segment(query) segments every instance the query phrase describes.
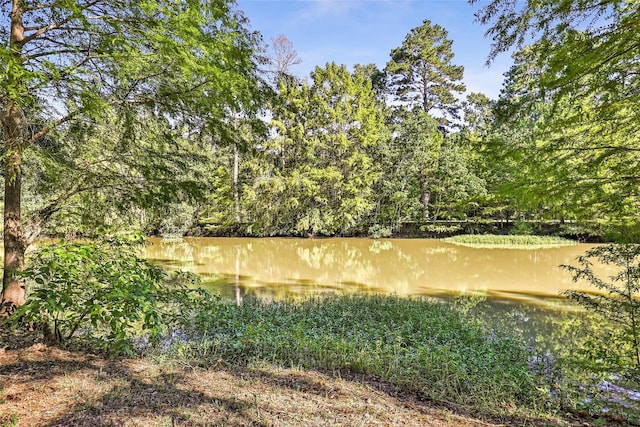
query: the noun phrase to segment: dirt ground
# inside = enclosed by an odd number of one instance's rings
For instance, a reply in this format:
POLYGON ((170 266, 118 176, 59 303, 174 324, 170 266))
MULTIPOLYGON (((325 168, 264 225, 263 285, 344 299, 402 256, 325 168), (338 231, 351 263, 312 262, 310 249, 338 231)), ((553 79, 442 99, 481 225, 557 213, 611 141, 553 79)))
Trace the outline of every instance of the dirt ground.
POLYGON ((328 376, 320 373, 269 366, 230 370, 220 366, 206 369, 188 366, 160 364, 144 359, 125 359, 109 360, 80 352, 72 352, 38 343, 31 335, 9 332, 0 327, 0 427, 20 426, 271 426, 543 426, 592 425, 584 420, 569 421, 534 419, 479 419, 452 405, 437 405, 409 397, 396 396, 384 390, 384 386, 328 376))

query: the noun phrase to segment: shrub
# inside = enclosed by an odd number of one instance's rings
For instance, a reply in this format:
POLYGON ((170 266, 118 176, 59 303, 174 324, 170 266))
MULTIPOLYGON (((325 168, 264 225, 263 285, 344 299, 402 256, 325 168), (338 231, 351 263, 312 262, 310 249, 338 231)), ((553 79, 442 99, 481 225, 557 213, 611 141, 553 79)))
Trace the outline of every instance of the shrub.
POLYGON ((375 239, 386 238, 391 237, 393 234, 391 227, 378 224, 376 224, 368 229, 368 233, 370 237, 375 239))
POLYGON ((63 242, 41 248, 33 257, 28 268, 22 273, 31 289, 25 305, 18 310, 14 319, 42 324, 47 338, 62 343, 77 339, 88 341, 114 354, 125 352, 131 353, 134 338, 143 335, 154 341, 173 323, 181 322, 191 314, 184 309, 193 301, 203 298, 202 291, 187 288, 187 284, 195 279, 189 275, 179 274, 172 277, 148 261, 137 257, 136 247, 143 242, 142 236, 128 239, 114 239, 89 243, 69 243, 63 242))
MULTIPOLYGON (((584 279, 606 294, 591 295, 580 291, 565 291, 563 294, 580 305, 616 323, 622 327, 616 333, 611 335, 610 339, 617 338, 612 342, 607 343, 608 348, 627 348, 627 359, 612 358, 598 352, 593 358, 603 365, 604 369, 629 367, 629 363, 639 369, 640 363, 640 244, 612 244, 591 249, 577 259, 581 267, 563 265, 562 267, 571 272, 574 281, 584 279), (593 270, 594 261, 616 268, 615 273, 606 278, 599 277, 593 270)), ((607 354, 614 355, 611 350, 607 354)))

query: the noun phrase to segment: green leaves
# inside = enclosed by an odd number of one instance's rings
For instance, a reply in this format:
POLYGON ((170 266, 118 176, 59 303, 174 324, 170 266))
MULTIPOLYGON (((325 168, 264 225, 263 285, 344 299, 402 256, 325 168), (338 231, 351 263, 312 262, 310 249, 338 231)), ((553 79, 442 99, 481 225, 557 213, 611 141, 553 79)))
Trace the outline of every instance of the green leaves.
MULTIPOLYGON (((3 128, 5 156, 11 155, 13 169, 6 171, 7 204, 17 221, 5 230, 5 239, 17 243, 5 246, 5 260, 13 260, 21 268, 25 248, 55 213, 68 206, 76 208, 76 213, 91 221, 97 205, 103 213, 114 205, 120 208, 110 211, 112 223, 124 204, 142 207, 166 205, 167 199, 191 196, 203 189, 202 180, 195 179, 184 157, 199 158, 195 150, 185 154, 184 141, 204 140, 226 143, 238 140, 227 117, 239 113, 256 122, 256 112, 264 106, 263 82, 258 76, 256 55, 259 39, 245 28, 245 19, 233 10, 231 0, 144 1, 60 0, 44 3, 31 0, 12 0, 1 7, 12 19, 4 19, 0 31, 4 41, 0 45, 0 104, 3 108, 3 128), (30 202, 35 203, 29 232, 23 233, 21 205, 20 163, 33 147, 38 147, 36 160, 46 168, 32 167, 30 202), (49 140, 54 130, 75 144, 49 140), (180 149, 172 150, 170 138, 180 141, 180 149), (97 129, 105 126, 104 135, 97 129)), ((18 289, 7 306, 22 303, 22 291, 15 281, 7 280, 4 286, 18 289)), ((15 266, 6 265, 5 272, 11 272, 15 266)), ((60 215, 64 221, 72 215, 60 215)))
MULTIPOLYGON (((113 354, 133 351, 134 338, 144 336, 151 340, 156 339, 179 319, 185 320, 198 304, 191 304, 193 293, 200 295, 201 291, 190 290, 184 285, 193 278, 184 275, 171 278, 161 269, 137 256, 136 248, 141 242, 141 238, 135 236, 131 238, 107 240, 95 243, 60 243, 42 248, 35 254, 30 265, 22 274, 32 289, 28 296, 27 302, 13 319, 46 324, 51 328, 57 341, 61 343, 80 339, 94 343, 100 348, 113 354)), ((196 294, 194 302, 201 298, 196 294)))
MULTIPOLYGON (((122 138, 133 144, 156 137, 146 132, 154 127, 170 126, 175 133, 170 138, 206 138, 222 143, 237 139, 227 120, 230 112, 241 112, 249 119, 264 105, 263 84, 258 77, 256 56, 259 40, 245 29, 245 21, 228 0, 210 0, 179 2, 147 1, 124 1, 115 5, 107 1, 82 2, 71 0, 42 4, 31 1, 20 1, 22 25, 26 28, 23 41, 0 46, 0 61, 7 70, 0 77, 0 98, 10 99, 22 108, 26 117, 20 149, 25 150, 36 141, 25 135, 43 135, 56 128, 63 139, 74 139, 74 145, 63 153, 72 156, 58 165, 63 169, 74 161, 73 169, 83 171, 82 163, 96 165, 96 159, 87 159, 86 150, 96 157, 125 159, 132 153, 125 147, 107 146, 98 140, 105 133, 109 142, 122 138), (86 129, 96 124, 93 135, 87 135, 86 129), (92 151, 97 145, 102 153, 92 151), (104 125, 108 130, 97 130, 104 125)), ((174 157, 156 153, 148 156, 138 150, 137 172, 147 163, 146 179, 152 172, 187 167, 181 162, 171 165, 172 158, 183 160, 179 155, 174 157)), ((102 186, 103 177, 81 176, 72 172, 86 187, 102 186)), ((59 182, 61 195, 52 200, 68 199, 65 194, 78 192, 78 185, 59 182)), ((50 156, 44 160, 54 169, 61 156, 50 156)), ((111 174, 127 175, 114 166, 111 174)), ((8 38, 9 28, 2 31, 8 38)))
POLYGON ((482 328, 478 322, 467 320, 451 306, 418 299, 407 299, 390 296, 357 295, 267 303, 247 298, 240 307, 228 302, 219 304, 210 313, 210 321, 183 343, 178 343, 171 348, 175 353, 204 364, 224 362, 236 365, 257 361, 334 372, 363 375, 433 399, 444 400, 496 409, 506 404, 531 405, 545 401, 546 397, 536 388, 535 379, 527 366, 530 356, 524 345, 515 339, 499 336, 482 328))
POLYGON ((640 24, 640 5, 636 2, 603 1, 559 2, 548 0, 528 3, 521 8, 513 0, 495 0, 481 10, 478 20, 491 26, 487 33, 495 40, 490 58, 513 47, 519 48, 515 55, 516 64, 510 72, 497 112, 504 128, 502 141, 495 140, 496 148, 509 156, 515 168, 510 191, 520 189, 530 194, 532 204, 559 205, 561 210, 578 218, 597 219, 616 226, 635 226, 640 199, 637 192, 638 177, 635 172, 640 166, 640 158, 637 144, 640 133, 640 118, 637 107, 640 102, 640 78, 636 71, 640 44, 637 29, 640 24))
POLYGON ((280 101, 274 107, 273 118, 274 137, 267 142, 264 154, 269 168, 246 194, 256 211, 249 211, 249 216, 265 233, 324 234, 346 233, 357 226, 373 207, 373 183, 378 179, 379 169, 373 159, 379 147, 381 132, 384 126, 382 116, 370 84, 363 76, 352 76, 343 65, 327 64, 325 68, 317 67, 312 76, 313 86, 300 85, 290 82, 281 84, 280 101))
POLYGON ((451 64, 454 55, 452 51, 452 41, 447 38, 448 34, 444 28, 438 25, 432 25, 429 20, 425 20, 422 26, 412 29, 403 42, 402 46, 393 50, 391 54, 391 60, 387 63, 386 70, 389 75, 389 82, 396 99, 409 106, 417 106, 425 112, 435 110, 456 118, 457 103, 454 93, 464 91, 466 86, 461 82, 463 75, 463 67, 451 64))
MULTIPOLYGON (((582 306, 608 319, 618 323, 624 344, 631 348, 623 364, 635 365, 636 369, 640 367, 640 299, 640 245, 634 244, 618 244, 595 247, 577 259, 581 267, 567 266, 561 266, 571 273, 574 281, 585 280, 605 294, 590 295, 584 292, 572 291, 562 293, 582 306), (594 261, 609 266, 613 269, 613 273, 604 279, 593 270, 594 261)), ((611 361, 604 359, 601 363, 608 367, 611 361)), ((612 363, 617 368, 625 367, 612 363)))
POLYGON ((170 123, 157 117, 144 115, 134 111, 131 120, 127 117, 111 117, 75 126, 66 132, 57 131, 46 140, 33 146, 24 162, 26 195, 23 205, 26 215, 34 226, 43 225, 48 232, 64 234, 69 229, 89 234, 107 230, 140 229, 150 222, 155 226, 155 215, 162 217, 170 210, 181 212, 185 209, 175 209, 183 203, 201 199, 212 180, 209 175, 210 153, 205 143, 186 139, 179 130, 171 130, 170 123))

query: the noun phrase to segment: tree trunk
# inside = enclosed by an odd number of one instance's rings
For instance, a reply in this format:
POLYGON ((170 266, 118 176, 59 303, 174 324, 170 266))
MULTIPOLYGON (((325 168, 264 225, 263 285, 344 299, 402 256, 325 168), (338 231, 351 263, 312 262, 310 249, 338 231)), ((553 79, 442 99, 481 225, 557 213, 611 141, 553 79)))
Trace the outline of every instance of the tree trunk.
MULTIPOLYGON (((5 109, 2 119, 2 124, 4 135, 4 170, 5 174, 4 189, 4 260, 3 287, 0 308, 0 317, 5 317, 9 315, 25 302, 25 283, 16 276, 16 272, 23 269, 26 246, 23 233, 21 218, 21 187, 22 173, 21 166, 24 123, 21 110, 15 99, 8 98, 6 102, 5 109)), ((24 28, 22 22, 22 9, 20 0, 12 0, 10 47, 13 56, 20 62, 22 43, 24 39, 24 28)), ((22 87, 20 73, 14 71, 8 75, 7 84, 19 93, 22 87)))
POLYGON ((423 219, 427 222, 430 218, 430 214, 429 210, 430 196, 431 196, 430 192, 425 191, 422 195, 422 202, 424 210, 423 211, 423 219))
POLYGON ((22 178, 21 163, 22 153, 20 147, 20 137, 23 124, 19 108, 14 104, 10 102, 3 121, 3 128, 5 135, 4 164, 5 170, 4 195, 4 265, 2 303, 0 310, 0 316, 8 316, 18 307, 25 303, 25 288, 24 281, 17 278, 15 272, 23 269, 26 245, 24 239, 21 218, 21 182, 22 178))
POLYGON ((234 213, 236 224, 240 224, 240 213, 239 190, 239 155, 238 144, 234 142, 233 175, 233 181, 234 213))

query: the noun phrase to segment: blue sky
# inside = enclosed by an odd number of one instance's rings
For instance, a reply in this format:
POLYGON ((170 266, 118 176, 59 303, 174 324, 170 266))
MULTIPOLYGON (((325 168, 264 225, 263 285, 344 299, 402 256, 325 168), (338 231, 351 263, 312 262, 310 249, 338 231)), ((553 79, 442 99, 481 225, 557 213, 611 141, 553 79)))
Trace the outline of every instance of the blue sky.
POLYGON ((291 41, 303 62, 290 70, 296 75, 304 78, 318 65, 322 66, 331 61, 346 65, 374 63, 383 68, 389 59, 391 49, 401 46, 402 42, 411 29, 422 25, 423 20, 428 19, 434 24, 439 24, 447 30, 453 43, 454 58, 452 62, 465 68, 464 81, 469 91, 485 93, 488 97, 497 98, 503 81, 503 75, 512 63, 510 56, 505 54, 498 57, 489 67, 484 66, 492 42, 484 36, 486 28, 474 22, 474 12, 485 2, 481 1, 472 7, 464 0, 237 0, 237 7, 249 18, 251 29, 261 32, 265 42, 271 44, 271 38, 283 34, 291 41))

